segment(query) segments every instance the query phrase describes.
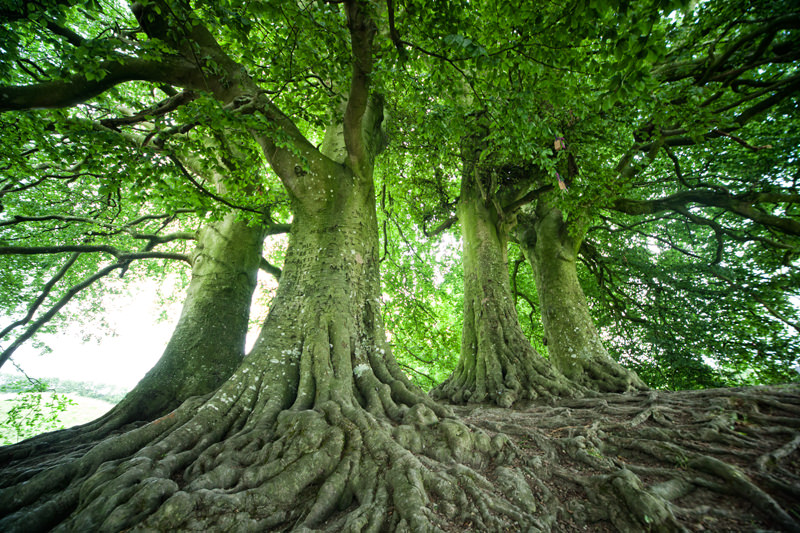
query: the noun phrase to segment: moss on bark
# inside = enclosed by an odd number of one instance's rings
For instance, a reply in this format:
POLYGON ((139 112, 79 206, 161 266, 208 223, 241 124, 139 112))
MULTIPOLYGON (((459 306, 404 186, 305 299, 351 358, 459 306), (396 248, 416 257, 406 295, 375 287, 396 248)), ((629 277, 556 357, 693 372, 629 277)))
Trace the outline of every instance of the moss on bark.
POLYGON ((464 304, 462 341, 459 362, 452 375, 444 382, 432 391, 434 397, 455 402, 490 402, 507 407, 519 400, 556 396, 573 396, 581 391, 577 385, 568 381, 534 350, 520 327, 510 286, 507 261, 507 232, 513 221, 504 220, 490 192, 491 188, 480 183, 484 178, 473 164, 466 160, 458 211, 462 232, 464 279, 464 304))
POLYGON ((572 233, 560 210, 543 198, 537 204, 533 214, 521 215, 516 232, 516 238, 534 272, 541 311, 542 321, 550 359, 563 374, 587 388, 603 392, 627 392, 648 389, 635 372, 624 368, 610 357, 595 326, 577 276, 576 262, 581 237, 572 233))
POLYGON ((474 521, 488 529, 505 529, 519 522, 535 522, 528 503, 518 504, 513 489, 520 484, 514 473, 505 473, 506 489, 496 490, 477 469, 494 462, 505 463, 510 457, 506 439, 466 426, 404 378, 385 339, 380 316, 376 218, 371 176, 356 175, 345 166, 329 164, 327 173, 309 172, 301 186, 316 193, 293 198, 295 218, 280 286, 255 347, 230 378, 212 396, 189 401, 162 418, 67 455, 52 455, 47 469, 30 469, 35 459, 15 461, 0 478, 5 488, 0 506, 3 529, 16 530, 35 522, 37 529, 54 528, 67 531, 170 530, 249 530, 414 531, 443 529, 464 513, 476 510, 474 521))

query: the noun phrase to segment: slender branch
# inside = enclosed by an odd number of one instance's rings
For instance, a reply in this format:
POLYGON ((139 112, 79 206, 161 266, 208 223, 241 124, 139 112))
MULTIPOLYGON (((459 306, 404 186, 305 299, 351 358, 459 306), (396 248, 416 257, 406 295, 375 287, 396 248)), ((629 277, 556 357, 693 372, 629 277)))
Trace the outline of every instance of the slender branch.
POLYGON ((224 198, 210 191, 202 186, 192 175, 176 155, 170 153, 168 156, 189 182, 199 191, 204 195, 233 209, 255 213, 263 216, 263 211, 233 204, 224 198))
POLYGON ((129 261, 120 261, 104 268, 70 288, 65 295, 41 316, 35 321, 7 348, 0 355, 0 368, 23 343, 29 339, 43 326, 48 322, 76 295, 98 280, 108 275, 115 270, 126 267, 129 261))
POLYGON ((451 227, 454 223, 458 221, 458 216, 452 216, 443 222, 438 226, 430 232, 428 232, 426 227, 426 223, 423 219, 423 234, 428 238, 436 236, 440 234, 451 227))
MULTIPOLYGON (((790 320, 772 306, 766 302, 757 294, 751 291, 749 294, 751 298, 764 308, 770 314, 785 324, 800 332, 800 322, 790 320)), ((739 284, 729 277, 722 274, 718 271, 714 270, 710 273, 715 277, 727 283, 732 286, 739 288, 739 284)))
POLYGON ((763 299, 756 295, 752 295, 753 299, 758 303, 773 316, 782 322, 790 326, 800 333, 800 322, 794 321, 789 319, 784 315, 763 300, 763 299))
MULTIPOLYGON (((620 227, 617 231, 607 226, 593 226, 589 231, 603 230, 611 233, 615 233, 621 231, 629 231, 633 233, 663 244, 682 254, 695 259, 702 259, 701 256, 685 248, 674 243, 667 232, 666 236, 659 234, 652 234, 635 228, 638 226, 645 225, 662 219, 675 220, 675 217, 656 217, 630 224, 625 224, 615 221, 615 224, 620 227)), ((581 250, 584 249, 582 244, 581 250)), ((597 255, 595 250, 595 257, 597 255)))
POLYGON ((43 287, 39 295, 29 308, 25 316, 9 325, 0 332, 0 339, 3 339, 10 332, 14 329, 29 322, 33 317, 35 313, 47 297, 56 283, 61 280, 81 255, 80 253, 73 253, 59 270, 43 287))
POLYGON ((685 208, 677 208, 676 211, 694 223, 700 225, 704 225, 710 227, 714 232, 717 243, 715 256, 710 265, 717 265, 722 261, 724 253, 724 243, 723 234, 730 233, 719 224, 712 220, 694 214, 685 208))
POLYGON ((406 364, 401 361, 398 361, 398 364, 402 367, 415 373, 429 380, 433 385, 437 384, 436 380, 427 374, 416 369, 406 364))
MULTIPOLYGON (((25 372, 23 368, 12 359, 9 359, 12 365, 21 373, 22 373, 29 382, 34 385, 40 390, 46 389, 46 383, 39 379, 32 377, 25 372)), ((55 392, 55 389, 51 388, 50 391, 55 392)))
POLYGON ((535 200, 541 195, 554 189, 554 185, 545 185, 529 192, 517 200, 503 207, 503 212, 510 213, 523 206, 535 200))
POLYGON ((396 48, 401 59, 405 59, 406 55, 404 44, 396 27, 395 20, 395 9, 393 0, 386 0, 390 38, 395 47, 396 48))
MULTIPOLYGON (((170 219, 175 215, 152 215, 144 216, 120 226, 94 218, 59 215, 48 215, 36 217, 29 217, 16 215, 10 220, 0 221, 0 227, 8 226, 30 222, 58 221, 63 222, 74 222, 88 224, 98 226, 110 230, 104 235, 112 235, 124 232, 130 234, 132 238, 142 240, 148 240, 152 245, 161 244, 175 240, 191 240, 195 239, 195 234, 191 232, 176 232, 166 235, 139 233, 131 231, 135 226, 147 220, 170 219)), ((191 210, 177 210, 184 212, 194 212, 191 210)))
POLYGON ((413 358, 429 366, 434 364, 434 361, 427 360, 420 357, 410 350, 406 345, 402 345, 403 350, 409 355, 413 358))
POLYGON ((125 227, 128 228, 135 226, 143 222, 150 220, 159 220, 163 219, 172 218, 179 214, 193 213, 196 211, 192 209, 177 209, 172 213, 167 214, 149 215, 144 215, 129 222, 125 224, 125 227))
POLYGON ((197 93, 193 91, 183 91, 153 106, 131 116, 100 120, 101 125, 111 128, 115 128, 120 125, 133 124, 149 120, 154 117, 163 115, 180 107, 189 103, 197 98, 197 93))

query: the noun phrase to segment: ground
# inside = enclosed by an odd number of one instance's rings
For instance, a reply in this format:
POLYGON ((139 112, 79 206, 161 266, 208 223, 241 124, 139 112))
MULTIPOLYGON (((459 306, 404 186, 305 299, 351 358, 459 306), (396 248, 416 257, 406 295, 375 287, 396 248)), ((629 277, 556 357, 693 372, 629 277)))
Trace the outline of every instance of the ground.
MULTIPOLYGON (((534 403, 513 409, 479 406, 456 407, 465 422, 489 433, 503 433, 509 436, 519 455, 508 465, 523 471, 536 502, 539 529, 558 531, 800 531, 800 387, 788 386, 670 392, 654 391, 633 395, 607 394, 597 398, 534 403)), ((493 483, 501 483, 501 469, 490 465, 480 473, 493 483)), ((453 528, 473 529, 481 517, 465 516, 453 528)))
MULTIPOLYGON (((219 417, 212 433, 201 432, 202 417, 215 416, 213 399, 196 399, 159 421, 112 435, 93 448, 48 454, 52 446, 19 445, 0 449, 0 511, 0 530, 27 531, 37 522, 60 531, 179 530, 230 531, 591 531, 595 532, 800 531, 800 384, 784 386, 673 392, 650 391, 633 394, 605 394, 575 399, 537 400, 507 408, 482 405, 453 406, 437 415, 422 403, 410 408, 396 421, 378 418, 354 406, 327 401, 315 409, 283 410, 269 432, 219 417), (195 429, 200 440, 187 440, 195 429)), ((236 411, 249 418, 255 411, 236 411)))

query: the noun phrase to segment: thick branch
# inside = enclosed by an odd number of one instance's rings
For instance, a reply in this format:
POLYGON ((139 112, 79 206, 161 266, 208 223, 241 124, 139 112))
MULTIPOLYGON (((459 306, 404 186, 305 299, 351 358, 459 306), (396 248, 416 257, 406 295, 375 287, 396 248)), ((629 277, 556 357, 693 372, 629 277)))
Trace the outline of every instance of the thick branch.
POLYGON ((65 253, 71 252, 84 253, 96 253, 100 252, 110 254, 122 261, 128 261, 136 259, 152 258, 159 259, 171 259, 180 260, 191 264, 189 257, 184 254, 168 252, 156 252, 152 251, 142 252, 125 252, 108 245, 64 245, 62 246, 24 247, 11 246, 5 247, 0 247, 0 255, 39 255, 65 253))
POLYGON ((178 57, 169 57, 160 62, 120 56, 114 60, 105 62, 100 66, 106 74, 102 79, 88 80, 84 75, 76 74, 65 80, 57 80, 23 86, 10 86, 0 87, 0 112, 38 108, 55 108, 68 107, 88 100, 121 83, 136 80, 175 84, 181 86, 193 85, 194 66, 178 57))
POLYGON ((260 269, 270 274, 277 280, 279 280, 282 274, 282 270, 268 261, 262 256, 260 263, 260 269))
POLYGON ((265 236, 275 235, 280 234, 289 233, 291 230, 292 224, 272 223, 268 223, 267 227, 265 230, 265 236))
POLYGON ((76 47, 84 43, 84 37, 66 26, 62 26, 48 19, 46 26, 49 31, 66 39, 71 44, 76 47))
POLYGON ((757 209, 753 206, 758 203, 771 203, 784 202, 796 204, 800 202, 800 195, 792 195, 772 193, 750 193, 743 195, 735 196, 725 192, 704 190, 683 191, 662 199, 648 200, 618 199, 614 201, 611 207, 617 211, 632 215, 653 214, 666 210, 679 211, 692 203, 724 209, 765 226, 775 229, 790 235, 800 235, 800 221, 768 214, 757 209))

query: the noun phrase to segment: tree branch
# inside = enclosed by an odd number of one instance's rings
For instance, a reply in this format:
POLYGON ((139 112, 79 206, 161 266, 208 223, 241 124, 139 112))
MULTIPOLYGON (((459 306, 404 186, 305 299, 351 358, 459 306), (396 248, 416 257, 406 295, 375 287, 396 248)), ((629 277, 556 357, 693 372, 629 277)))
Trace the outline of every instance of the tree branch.
POLYGON ((253 209, 248 207, 240 206, 232 203, 202 186, 192 175, 176 155, 169 153, 168 156, 173 162, 187 180, 199 191, 204 195, 224 205, 233 209, 238 210, 255 213, 263 216, 263 210, 253 209))
POLYGON ((727 192, 703 190, 692 190, 679 192, 668 197, 659 199, 649 200, 618 199, 613 201, 611 208, 617 211, 632 215, 653 214, 666 210, 677 211, 692 203, 713 207, 718 207, 726 210, 770 228, 778 230, 789 235, 800 235, 800 221, 768 214, 753 207, 755 203, 772 203, 785 202, 795 204, 800 203, 800 195, 769 193, 749 193, 735 196, 727 192))
POLYGON ((65 295, 41 316, 35 321, 7 348, 0 355, 0 368, 22 344, 33 336, 39 329, 53 318, 73 297, 98 280, 108 275, 115 270, 126 267, 129 261, 122 261, 108 266, 70 288, 65 295))
POLYGON ((426 222, 427 221, 423 220, 423 234, 428 238, 436 236, 440 234, 451 227, 454 223, 458 221, 458 216, 452 216, 443 222, 433 230, 430 232, 427 231, 426 222))
POLYGON ((362 121, 367 109, 369 97, 369 79, 373 66, 372 48, 377 29, 374 22, 366 12, 367 6, 363 5, 362 0, 346 0, 345 6, 353 56, 352 75, 347 104, 344 114, 344 137, 352 169, 360 169, 362 165, 369 163, 369 155, 364 143, 362 121))
POLYGON ((50 20, 46 20, 46 26, 49 31, 64 38, 72 45, 77 47, 84 43, 84 37, 69 28, 60 25, 50 20))
POLYGON ((161 116, 182 106, 196 99, 198 95, 193 91, 186 91, 181 92, 174 96, 170 97, 163 101, 132 116, 101 120, 99 123, 106 127, 115 128, 120 125, 133 124, 149 120, 153 117, 161 116))
POLYGON ((127 261, 147 258, 180 260, 185 262, 191 264, 190 258, 184 254, 169 252, 155 252, 151 251, 133 252, 124 252, 108 245, 64 245, 60 246, 24 247, 12 246, 0 247, 0 255, 41 255, 73 252, 84 253, 107 253, 114 256, 121 261, 127 261))
POLYGON ((260 263, 260 269, 272 275, 276 280, 280 280, 282 274, 282 270, 268 261, 262 256, 260 263))
MULTIPOLYGON (((147 215, 134 220, 120 226, 98 219, 93 218, 59 215, 48 215, 36 217, 14 216, 11 220, 0 221, 0 227, 8 226, 30 222, 41 222, 48 221, 71 222, 81 223, 98 226, 109 230, 108 235, 113 235, 121 233, 127 233, 136 239, 141 239, 150 241, 153 245, 168 242, 179 239, 186 240, 191 240, 195 239, 194 233, 186 232, 177 232, 166 235, 162 235, 143 233, 137 233, 132 230, 135 226, 148 220, 169 219, 176 215, 147 215)), ((178 210, 175 212, 195 212, 192 210, 178 210)))
POLYGON ((59 270, 43 287, 39 295, 29 308, 25 316, 9 325, 0 332, 0 339, 3 339, 11 331, 16 328, 29 322, 51 291, 54 285, 65 275, 80 256, 80 253, 73 253, 59 270))
POLYGON ((175 84, 181 86, 194 86, 194 65, 174 56, 168 57, 159 62, 123 56, 119 56, 113 60, 102 63, 101 68, 106 74, 102 79, 88 80, 83 74, 76 74, 65 80, 57 80, 23 86, 10 86, 0 87, 0 112, 38 108, 58 108, 72 106, 90 99, 121 83, 136 80, 175 84))
POLYGON ((509 213, 535 200, 541 195, 554 189, 554 185, 545 185, 529 192, 517 200, 502 208, 504 213, 509 213))

